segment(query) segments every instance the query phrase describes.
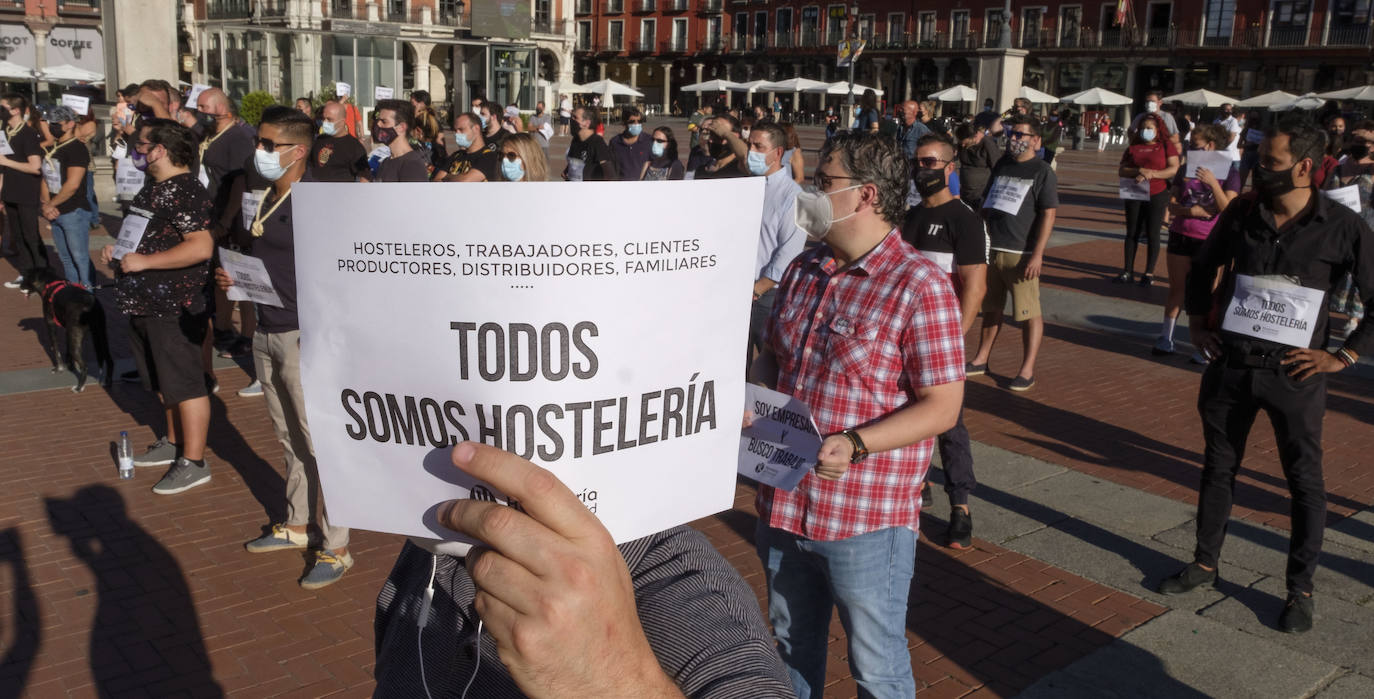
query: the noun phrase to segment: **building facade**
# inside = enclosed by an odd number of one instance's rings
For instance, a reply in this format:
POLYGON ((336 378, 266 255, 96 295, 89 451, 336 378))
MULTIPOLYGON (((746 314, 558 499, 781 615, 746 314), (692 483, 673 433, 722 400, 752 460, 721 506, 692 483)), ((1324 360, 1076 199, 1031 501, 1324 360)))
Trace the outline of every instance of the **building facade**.
POLYGON ((356 101, 365 108, 374 106, 374 88, 391 87, 398 98, 416 89, 428 90, 435 101, 465 104, 475 95, 526 108, 547 97, 546 85, 571 78, 573 55, 572 26, 564 19, 572 11, 572 0, 187 0, 184 16, 187 45, 183 61, 186 81, 220 86, 235 98, 254 91, 265 91, 283 101, 315 95, 322 88, 341 81, 351 85, 356 101))
MULTIPOLYGON (((835 67, 836 46, 851 30, 869 42, 857 66, 857 82, 885 89, 887 100, 916 98, 959 83, 976 87, 982 61, 994 60, 1004 23, 1009 23, 1011 48, 1025 50, 1023 84, 1059 95, 1098 86, 1139 98, 1152 88, 1171 93, 1203 87, 1242 98, 1278 88, 1293 92, 1323 91, 1374 83, 1374 4, 1369 0, 1134 0, 1119 24, 1116 2, 1077 0, 1012 0, 1009 19, 1001 0, 936 2, 889 0, 575 0, 576 82, 608 77, 637 86, 649 104, 694 103, 694 95, 680 95, 681 85, 718 78, 742 82, 802 77, 833 82, 848 77, 835 67)), ((794 95, 754 94, 754 101, 781 99, 790 110, 794 95)), ((817 98, 802 96, 804 110, 817 105, 817 98)))
POLYGON ((0 5, 0 79, 32 90, 36 85, 41 93, 47 93, 47 81, 43 76, 50 73, 65 76, 55 81, 61 83, 92 82, 104 79, 107 71, 106 48, 99 0, 6 0, 0 5))

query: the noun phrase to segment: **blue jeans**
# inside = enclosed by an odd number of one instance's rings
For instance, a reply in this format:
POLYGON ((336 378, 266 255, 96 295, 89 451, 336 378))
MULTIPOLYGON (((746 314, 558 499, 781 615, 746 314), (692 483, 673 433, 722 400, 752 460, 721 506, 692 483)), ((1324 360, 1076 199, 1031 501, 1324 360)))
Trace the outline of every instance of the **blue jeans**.
POLYGON ((827 647, 832 605, 837 607, 847 636, 850 667, 861 697, 910 699, 916 692, 905 631, 908 596, 914 572, 916 533, 906 528, 889 528, 838 541, 812 541, 760 523, 756 533, 757 551, 765 567, 769 597, 768 610, 778 649, 800 699, 824 695, 827 647))
POLYGON ((53 240, 63 267, 66 281, 91 288, 94 271, 90 258, 89 243, 90 228, 88 210, 78 208, 69 213, 63 214, 51 222, 53 240))

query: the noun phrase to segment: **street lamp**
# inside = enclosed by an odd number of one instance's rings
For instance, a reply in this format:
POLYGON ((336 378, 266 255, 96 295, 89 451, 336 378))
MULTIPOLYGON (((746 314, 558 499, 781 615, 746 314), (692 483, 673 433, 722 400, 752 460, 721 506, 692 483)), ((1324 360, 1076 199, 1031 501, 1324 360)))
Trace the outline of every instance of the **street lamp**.
POLYGON ((858 57, 854 55, 854 42, 858 37, 858 17, 859 7, 856 1, 850 8, 850 16, 853 22, 850 34, 851 38, 848 77, 848 93, 847 104, 848 114, 846 118, 853 120, 854 104, 855 65, 858 57))

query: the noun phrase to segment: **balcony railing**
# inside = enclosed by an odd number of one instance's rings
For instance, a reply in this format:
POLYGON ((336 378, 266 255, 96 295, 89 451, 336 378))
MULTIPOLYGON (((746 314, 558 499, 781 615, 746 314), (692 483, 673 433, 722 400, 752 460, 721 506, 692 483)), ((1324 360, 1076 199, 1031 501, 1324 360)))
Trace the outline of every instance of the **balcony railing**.
POLYGON ((787 31, 783 32, 774 32, 771 44, 772 48, 781 49, 788 49, 793 48, 796 44, 795 36, 793 31, 787 31))
POLYGON ((633 5, 635 13, 654 13, 657 9, 656 4, 656 0, 635 0, 633 5))
POLYGON ((624 11, 624 0, 606 0, 604 7, 604 14, 622 14, 624 11))
POLYGON ((723 4, 722 0, 699 0, 698 9, 699 12, 712 14, 722 12, 722 8, 723 4))
POLYGON ((722 37, 717 36, 715 37, 709 37, 698 42, 697 47, 698 52, 707 54, 720 53, 724 51, 725 43, 722 37))
POLYGON ((1369 25, 1363 26, 1332 26, 1329 31, 1327 44, 1333 46, 1363 46, 1367 47, 1374 43, 1374 39, 1371 35, 1371 29, 1369 25))
POLYGON ((555 35, 560 35, 564 34, 568 25, 568 20, 555 20, 545 17, 541 18, 537 17, 532 21, 532 30, 534 33, 555 35))
POLYGON ((577 0, 575 7, 575 14, 580 15, 589 15, 593 13, 593 8, 594 4, 592 0, 577 0))
POLYGON ((664 12, 675 13, 686 12, 689 8, 690 3, 689 0, 660 0, 660 6, 664 12))
POLYGON ((1273 26, 1270 31, 1269 46, 1280 47, 1287 47, 1306 46, 1310 32, 1308 26, 1273 26))
POLYGON ((684 39, 671 39, 663 43, 661 51, 664 54, 680 54, 687 53, 689 49, 689 42, 684 39))
MULTIPOLYGON (((79 15, 87 15, 99 11, 100 7, 100 0, 58 0, 57 7, 59 13, 69 13, 79 15)), ((17 4, 22 6, 22 2, 17 4)))
POLYGON ((624 50, 624 42, 620 39, 613 39, 611 40, 604 40, 597 45, 597 51, 601 53, 618 53, 624 50))
POLYGON ((576 42, 575 51, 584 52, 590 52, 593 45, 589 38, 579 37, 576 42))
POLYGON ((820 34, 818 30, 814 29, 802 28, 799 33, 797 45, 801 48, 817 48, 820 44, 820 34))

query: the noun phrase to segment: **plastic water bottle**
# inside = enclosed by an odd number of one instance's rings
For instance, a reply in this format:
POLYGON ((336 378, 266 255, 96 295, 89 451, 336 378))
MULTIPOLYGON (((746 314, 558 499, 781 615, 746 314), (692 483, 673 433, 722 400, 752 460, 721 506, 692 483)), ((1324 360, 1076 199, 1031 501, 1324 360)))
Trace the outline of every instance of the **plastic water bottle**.
POLYGON ((129 437, 127 431, 121 431, 120 436, 117 453, 118 461, 118 470, 120 479, 132 479, 134 476, 133 454, 131 442, 129 437))

